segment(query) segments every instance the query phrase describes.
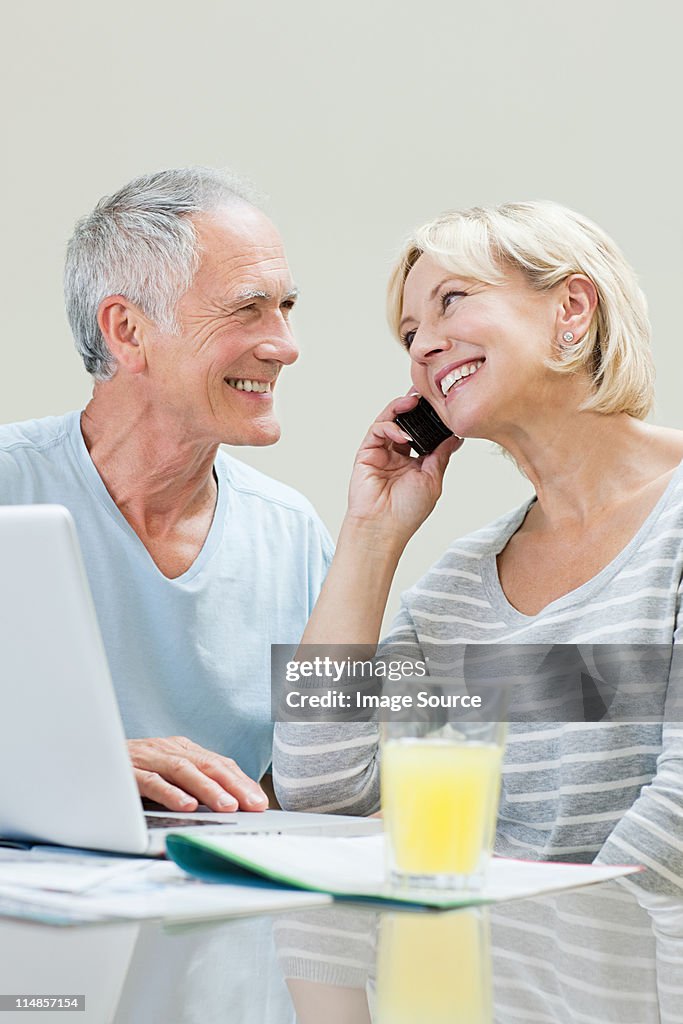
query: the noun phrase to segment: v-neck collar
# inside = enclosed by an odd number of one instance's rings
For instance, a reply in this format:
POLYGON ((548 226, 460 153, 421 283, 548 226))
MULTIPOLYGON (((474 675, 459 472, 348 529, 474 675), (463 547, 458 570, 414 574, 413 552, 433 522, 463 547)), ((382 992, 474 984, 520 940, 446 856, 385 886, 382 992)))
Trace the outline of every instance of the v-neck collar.
POLYGON ((150 567, 160 578, 170 585, 181 585, 191 580, 199 574, 218 548, 222 539, 227 510, 228 496, 228 488, 214 464, 214 475, 217 486, 217 499, 211 524, 203 545, 194 561, 184 573, 177 577, 169 578, 162 573, 144 544, 123 515, 109 493, 88 451, 80 426, 81 412, 77 411, 72 414, 72 421, 69 425, 69 437, 75 459, 87 485, 98 502, 128 538, 131 544, 139 547, 142 557, 148 559, 150 567))

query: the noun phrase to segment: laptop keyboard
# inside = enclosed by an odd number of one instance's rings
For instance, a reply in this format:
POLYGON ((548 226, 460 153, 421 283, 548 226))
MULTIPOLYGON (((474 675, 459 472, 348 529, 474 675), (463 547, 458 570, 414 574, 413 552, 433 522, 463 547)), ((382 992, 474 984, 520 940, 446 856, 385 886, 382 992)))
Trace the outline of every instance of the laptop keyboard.
POLYGON ((188 817, 181 818, 158 816, 153 816, 145 815, 147 827, 151 830, 161 828, 180 828, 188 826, 199 827, 204 826, 208 826, 220 824, 222 828, 237 822, 219 822, 200 818, 188 817))

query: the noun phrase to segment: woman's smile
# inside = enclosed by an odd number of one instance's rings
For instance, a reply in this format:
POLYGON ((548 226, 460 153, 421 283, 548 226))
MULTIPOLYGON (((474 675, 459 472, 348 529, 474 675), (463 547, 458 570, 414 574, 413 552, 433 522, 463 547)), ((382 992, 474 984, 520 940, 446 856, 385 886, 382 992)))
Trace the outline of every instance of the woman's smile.
POLYGON ((436 375, 435 384, 444 399, 448 400, 460 388, 471 381, 474 375, 480 371, 486 359, 482 357, 475 360, 462 362, 453 368, 446 368, 436 375))

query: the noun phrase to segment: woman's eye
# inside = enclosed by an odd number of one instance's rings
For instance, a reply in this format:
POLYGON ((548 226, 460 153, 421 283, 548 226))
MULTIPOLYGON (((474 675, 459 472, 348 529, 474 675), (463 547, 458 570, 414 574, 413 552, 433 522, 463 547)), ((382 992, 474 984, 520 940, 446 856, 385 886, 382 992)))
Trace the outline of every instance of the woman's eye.
POLYGON ((467 293, 460 291, 449 291, 444 293, 441 298, 442 308, 444 311, 452 304, 451 300, 457 297, 461 297, 466 295, 467 293))
POLYGON ((414 329, 403 334, 402 338, 402 342, 405 348, 409 350, 411 346, 415 336, 416 331, 414 329))

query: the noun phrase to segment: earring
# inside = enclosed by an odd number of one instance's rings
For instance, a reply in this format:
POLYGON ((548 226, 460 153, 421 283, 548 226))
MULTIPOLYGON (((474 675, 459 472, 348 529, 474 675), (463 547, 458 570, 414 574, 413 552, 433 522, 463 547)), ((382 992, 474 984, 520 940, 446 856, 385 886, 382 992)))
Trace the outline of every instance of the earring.
POLYGON ((574 335, 571 331, 566 331, 562 336, 562 340, 567 344, 571 344, 574 339, 574 335))

